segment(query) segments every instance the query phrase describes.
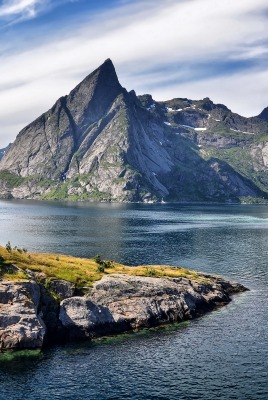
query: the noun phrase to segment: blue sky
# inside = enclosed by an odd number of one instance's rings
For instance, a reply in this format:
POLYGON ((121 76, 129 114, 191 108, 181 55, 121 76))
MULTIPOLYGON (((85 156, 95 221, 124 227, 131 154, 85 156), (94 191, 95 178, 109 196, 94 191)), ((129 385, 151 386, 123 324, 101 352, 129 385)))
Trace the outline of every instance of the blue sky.
POLYGON ((215 102, 224 103, 235 112, 245 116, 258 115, 268 104, 268 9, 267 0, 158 0, 2 0, 0 4, 0 148, 12 142, 21 129, 52 106, 59 97, 66 94, 88 74, 109 58, 113 60, 121 84, 129 90, 134 89, 138 94, 151 93, 156 100, 165 100, 177 97, 200 99, 208 96, 215 102))

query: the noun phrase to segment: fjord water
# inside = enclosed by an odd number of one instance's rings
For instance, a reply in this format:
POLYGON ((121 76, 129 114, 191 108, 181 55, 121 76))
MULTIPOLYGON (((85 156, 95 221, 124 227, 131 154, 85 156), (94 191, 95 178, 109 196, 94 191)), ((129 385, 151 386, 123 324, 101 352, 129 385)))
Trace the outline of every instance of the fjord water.
POLYGON ((268 394, 268 256, 268 205, 229 205, 113 204, 63 203, 24 201, 0 201, 0 244, 4 245, 7 241, 32 251, 65 253, 83 257, 91 257, 99 253, 102 257, 132 265, 145 264, 169 264, 191 268, 220 275, 238 281, 248 287, 251 291, 235 296, 230 304, 196 320, 167 329, 144 331, 98 342, 58 346, 44 351, 40 357, 0 363, 0 399, 127 399, 237 399, 268 400, 268 394))

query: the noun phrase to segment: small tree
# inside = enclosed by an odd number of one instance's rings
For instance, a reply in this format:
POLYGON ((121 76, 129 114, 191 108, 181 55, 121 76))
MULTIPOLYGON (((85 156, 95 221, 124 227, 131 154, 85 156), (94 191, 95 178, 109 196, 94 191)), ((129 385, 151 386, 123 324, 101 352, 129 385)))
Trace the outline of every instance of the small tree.
POLYGON ((100 265, 102 262, 100 255, 96 255, 94 258, 94 261, 98 264, 100 265))
POLYGON ((11 246, 10 241, 8 241, 5 247, 8 252, 11 252, 12 251, 12 247, 11 246))
POLYGON ((105 269, 105 266, 101 264, 100 266, 99 264, 96 271, 102 273, 104 273, 105 269))

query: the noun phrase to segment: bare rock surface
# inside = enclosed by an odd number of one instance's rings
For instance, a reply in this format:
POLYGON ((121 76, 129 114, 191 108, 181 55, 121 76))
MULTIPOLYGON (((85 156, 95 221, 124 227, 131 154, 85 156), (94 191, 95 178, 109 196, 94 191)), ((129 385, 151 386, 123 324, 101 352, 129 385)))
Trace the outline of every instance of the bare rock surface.
POLYGON ((114 333, 189 319, 211 310, 217 306, 225 304, 230 301, 231 294, 245 290, 241 285, 229 282, 219 278, 210 278, 201 283, 184 278, 164 278, 142 277, 123 275, 109 275, 103 277, 100 281, 96 282, 90 295, 86 297, 73 297, 62 301, 59 316, 61 322, 68 332, 71 338, 91 337, 114 333))
POLYGON ((129 92, 120 85, 112 61, 108 59, 98 68, 90 74, 67 95, 59 98, 53 107, 23 129, 18 135, 14 143, 7 148, 0 150, 0 198, 55 199, 131 202, 178 201, 197 201, 240 202, 242 197, 268 199, 268 186, 267 135, 268 129, 267 108, 257 117, 246 118, 234 113, 224 105, 213 103, 208 97, 201 100, 193 100, 181 98, 158 102, 149 95, 137 96, 133 90, 129 92))
POLYGON ((40 290, 38 285, 34 281, 22 282, 2 281, 0 284, 0 349, 11 349, 34 348, 38 348, 42 347, 44 338, 46 332, 46 328, 42 320, 37 311, 40 298, 40 290))
POLYGON ((47 282, 42 275, 32 273, 29 281, 17 282, 0 280, 0 350, 30 348, 40 348, 47 344, 54 342, 61 343, 66 340, 90 339, 96 337, 149 327, 191 319, 229 302, 232 294, 246 290, 242 285, 209 275, 199 274, 199 280, 190 280, 186 278, 150 277, 135 276, 116 274, 103 276, 85 296, 74 296, 74 289, 71 283, 63 280, 57 279, 47 282))

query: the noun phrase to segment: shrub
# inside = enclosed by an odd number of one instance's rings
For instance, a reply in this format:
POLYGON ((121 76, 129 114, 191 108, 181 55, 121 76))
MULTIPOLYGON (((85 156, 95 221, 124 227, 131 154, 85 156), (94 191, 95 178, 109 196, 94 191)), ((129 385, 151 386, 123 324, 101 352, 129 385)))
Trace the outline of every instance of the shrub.
POLYGON ((112 261, 108 260, 104 260, 98 255, 97 254, 94 258, 94 260, 98 265, 97 270, 95 271, 103 273, 104 272, 106 268, 114 268, 114 265, 112 261))
POLYGON ((156 270, 154 268, 150 267, 146 267, 146 276, 147 276, 151 277, 156 276, 156 270))
POLYGON ((5 247, 8 252, 11 252, 12 251, 12 247, 11 246, 10 241, 8 241, 5 247))
POLYGON ((100 266, 99 264, 96 271, 102 273, 104 273, 105 269, 105 266, 101 264, 100 266))
POLYGON ((93 258, 94 260, 97 264, 101 264, 102 262, 100 255, 97 255, 93 258))

